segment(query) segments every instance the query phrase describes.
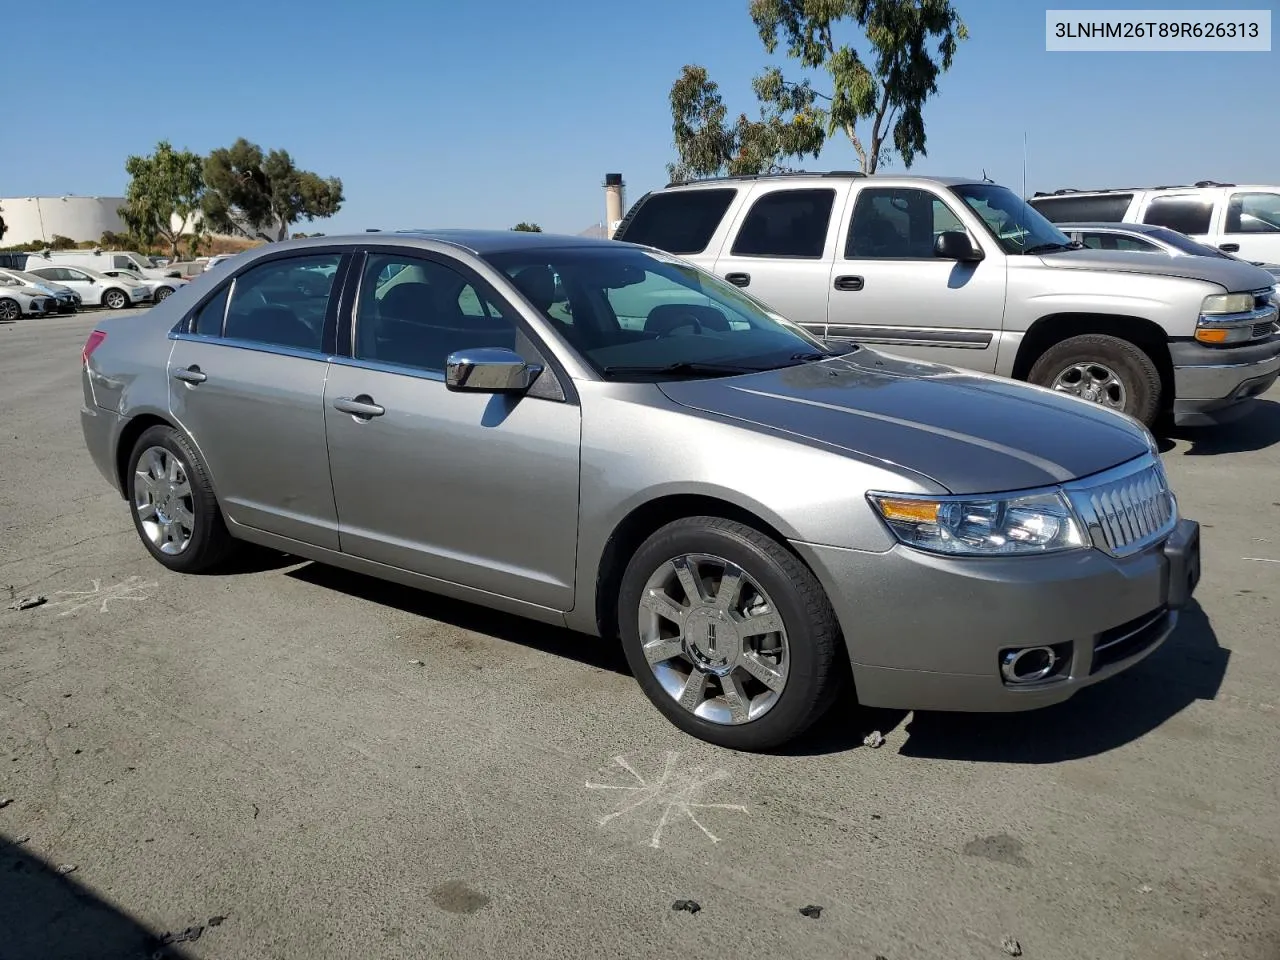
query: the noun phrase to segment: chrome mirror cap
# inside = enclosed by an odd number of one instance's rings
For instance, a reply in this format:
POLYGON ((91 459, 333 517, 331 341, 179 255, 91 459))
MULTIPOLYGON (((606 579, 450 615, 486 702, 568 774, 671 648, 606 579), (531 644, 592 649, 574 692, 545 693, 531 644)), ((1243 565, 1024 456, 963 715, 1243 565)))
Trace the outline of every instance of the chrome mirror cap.
POLYGON ((446 365, 446 385, 449 390, 495 393, 527 392, 542 371, 542 366, 528 363, 514 351, 504 348, 477 348, 457 351, 448 355, 446 365))

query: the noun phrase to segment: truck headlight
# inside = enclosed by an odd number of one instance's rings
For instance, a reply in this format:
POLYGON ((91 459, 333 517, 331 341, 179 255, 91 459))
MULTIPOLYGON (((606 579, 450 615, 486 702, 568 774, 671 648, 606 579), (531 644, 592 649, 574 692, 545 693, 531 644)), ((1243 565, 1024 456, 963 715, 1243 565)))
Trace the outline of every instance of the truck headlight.
POLYGON ((957 556, 1000 556, 1051 553, 1088 547, 1083 527, 1062 492, 1043 491, 1003 496, 924 497, 875 493, 867 497, 900 542, 928 552, 957 556))
POLYGON ((1225 315, 1251 312, 1254 308, 1254 295, 1250 293, 1233 293, 1231 294, 1211 295, 1206 297, 1202 304, 1201 313, 1208 316, 1225 315))

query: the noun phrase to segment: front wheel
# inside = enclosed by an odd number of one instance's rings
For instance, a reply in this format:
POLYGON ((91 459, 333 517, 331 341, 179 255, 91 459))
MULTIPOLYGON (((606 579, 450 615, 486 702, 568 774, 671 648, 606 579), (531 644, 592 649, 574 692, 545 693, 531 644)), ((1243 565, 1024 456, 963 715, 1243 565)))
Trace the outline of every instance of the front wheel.
POLYGON ((129 460, 127 491, 135 526, 142 542, 155 559, 170 570, 187 573, 197 573, 212 569, 228 557, 236 543, 229 534, 213 491, 207 468, 192 444, 182 433, 167 425, 158 425, 145 430, 135 445, 129 460))
POLYGON ((21 318, 22 312, 20 305, 16 301, 6 298, 0 300, 0 321, 12 322, 21 318))
POLYGON ((158 303, 169 297, 175 291, 171 288, 167 287, 161 287, 156 290, 154 297, 155 302, 158 303))
POLYGON ((1152 357, 1132 342, 1108 335, 1088 334, 1069 338, 1051 347, 1037 359, 1028 376, 1029 382, 1073 395, 1107 408, 1128 414, 1150 427, 1160 413, 1162 386, 1159 372, 1152 357))
POLYGON ((699 517, 676 521, 655 532, 634 554, 622 578, 618 610, 621 638, 630 667, 647 696, 674 725, 705 741, 740 750, 767 750, 783 744, 807 730, 834 703, 842 678, 836 655, 839 632, 833 611, 818 581, 802 563, 773 539, 748 526, 721 518, 699 517))
POLYGON ((103 301, 104 305, 113 310, 120 310, 127 306, 129 302, 127 295, 123 291, 116 289, 108 289, 103 296, 103 301))

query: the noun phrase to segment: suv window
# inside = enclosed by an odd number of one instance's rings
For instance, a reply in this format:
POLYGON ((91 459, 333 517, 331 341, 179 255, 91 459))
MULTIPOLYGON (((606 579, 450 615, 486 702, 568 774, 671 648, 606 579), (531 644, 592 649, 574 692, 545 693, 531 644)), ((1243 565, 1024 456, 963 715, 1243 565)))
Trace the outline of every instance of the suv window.
POLYGON ((836 194, 834 189, 812 189, 775 190, 767 193, 754 202, 739 231, 731 250, 732 254, 744 256, 770 256, 796 258, 821 258, 825 246, 830 217, 836 194))
POLYGON ((1143 218, 1144 223, 1166 227, 1188 235, 1205 234, 1209 232, 1212 210, 1212 202, 1196 196, 1155 197, 1149 204, 1143 218))
POLYGON ((249 269, 235 279, 226 316, 224 334, 227 338, 317 352, 322 350, 324 324, 333 283, 342 254, 335 253, 269 261, 249 269))
POLYGON ((230 286, 225 284, 220 291, 211 299, 201 306, 196 313, 191 324, 191 332, 201 336, 218 337, 222 335, 222 328, 230 286))
POLYGON ((929 191, 911 188, 864 188, 859 190, 846 242, 844 255, 846 259, 934 259, 933 245, 936 238, 941 232, 965 229, 957 217, 941 199, 929 191))
POLYGON ((1109 193, 1104 195, 1049 197, 1033 197, 1029 203, 1043 216, 1054 223, 1081 222, 1122 222, 1133 197, 1132 193, 1113 194, 1109 193))
POLYGON ((1227 212, 1225 233, 1280 233, 1280 193, 1236 193, 1231 196, 1227 212))
POLYGON ((371 254, 367 261, 357 311, 354 356, 358 359, 394 364, 443 373, 449 354, 462 349, 493 347, 516 349, 516 325, 483 289, 477 289, 462 273, 442 263, 398 254, 371 254))
POLYGON ((698 254, 705 250, 737 193, 736 188, 714 188, 710 189, 682 190, 655 194, 642 201, 614 239, 650 246, 678 255, 698 254))

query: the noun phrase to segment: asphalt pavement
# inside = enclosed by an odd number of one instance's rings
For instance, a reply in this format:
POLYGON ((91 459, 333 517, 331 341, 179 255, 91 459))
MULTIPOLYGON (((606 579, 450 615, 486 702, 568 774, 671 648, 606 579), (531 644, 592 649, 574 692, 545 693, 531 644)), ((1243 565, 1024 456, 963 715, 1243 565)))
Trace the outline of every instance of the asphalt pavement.
POLYGON ((138 543, 125 505, 90 464, 79 433, 79 354, 93 315, 0 324, 0 958, 148 957, 167 933, 169 956, 254 960, 270 958, 764 957, 969 960, 1004 957, 1276 960, 1280 955, 1280 605, 1280 390, 1241 424, 1178 436, 1164 455, 1184 513, 1203 522, 1204 573, 1197 600, 1172 639, 1137 668, 1054 709, 1009 716, 912 715, 841 708, 812 736, 784 755, 739 755, 684 737, 646 702, 617 652, 601 642, 286 557, 259 553, 230 573, 195 578, 166 573, 138 543), (9 611, 10 600, 44 595, 42 606, 9 611), (861 745, 872 729, 887 739, 878 750, 861 745))

